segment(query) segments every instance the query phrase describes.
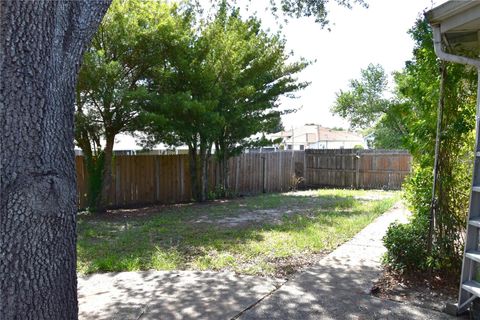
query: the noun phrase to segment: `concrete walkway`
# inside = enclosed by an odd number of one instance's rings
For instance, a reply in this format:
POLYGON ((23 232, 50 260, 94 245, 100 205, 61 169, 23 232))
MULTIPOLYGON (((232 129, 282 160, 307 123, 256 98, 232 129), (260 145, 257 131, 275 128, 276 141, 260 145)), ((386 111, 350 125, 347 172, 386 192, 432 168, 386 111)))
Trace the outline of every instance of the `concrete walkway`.
POLYGON ((239 318, 243 320, 258 319, 320 319, 324 320, 337 319, 416 319, 420 320, 435 319, 456 319, 445 314, 408 305, 379 299, 369 294, 373 283, 379 276, 382 269, 380 261, 385 249, 382 244, 382 238, 391 222, 397 221, 405 221, 409 213, 401 204, 397 204, 394 208, 377 219, 358 234, 351 240, 338 248, 332 253, 320 260, 318 264, 302 272, 255 306, 244 312, 239 318))
POLYGON ((79 278, 79 291, 80 319, 120 319, 124 320, 169 319, 320 319, 455 319, 441 313, 376 298, 369 295, 369 290, 381 271, 380 259, 384 251, 381 240, 389 224, 396 220, 405 220, 408 213, 400 204, 376 220, 351 240, 320 260, 318 264, 300 273, 286 283, 273 279, 249 276, 241 276, 225 272, 133 272, 100 274, 79 278))

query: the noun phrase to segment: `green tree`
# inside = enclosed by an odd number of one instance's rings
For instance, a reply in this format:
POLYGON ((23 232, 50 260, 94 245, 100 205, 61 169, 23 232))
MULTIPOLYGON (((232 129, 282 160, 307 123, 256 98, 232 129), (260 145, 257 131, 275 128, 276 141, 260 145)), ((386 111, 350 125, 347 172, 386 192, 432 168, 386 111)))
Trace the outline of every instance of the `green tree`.
POLYGON ((381 67, 372 65, 363 71, 360 80, 351 81, 349 91, 342 91, 338 94, 336 103, 332 110, 351 121, 353 128, 368 128, 375 136, 375 146, 386 147, 396 147, 400 146, 409 150, 413 157, 413 172, 405 184, 405 195, 414 214, 409 225, 394 225, 389 229, 384 241, 388 251, 386 260, 391 266, 405 270, 434 270, 440 272, 456 272, 460 266, 466 214, 468 210, 473 143, 473 134, 475 114, 476 80, 475 71, 462 65, 440 62, 434 53, 431 28, 425 20, 418 20, 410 32, 416 43, 412 60, 406 62, 405 69, 394 74, 395 88, 394 96, 388 99, 384 98, 384 92, 387 86, 386 77, 381 67), (445 68, 445 96, 440 137, 441 141, 438 162, 438 179, 436 187, 435 202, 431 203, 438 100, 439 100, 440 68, 445 68), (428 252, 430 211, 432 204, 435 208, 432 252, 428 252))
POLYGON ((146 77, 158 64, 162 64, 174 45, 179 34, 178 30, 182 22, 177 7, 153 0, 116 0, 112 4, 85 55, 77 86, 76 113, 76 143, 83 151, 89 176, 89 207, 103 212, 108 204, 111 184, 113 149, 116 134, 135 130, 139 102, 147 98, 143 85, 146 77))
MULTIPOLYGON (((316 22, 319 23, 322 27, 329 24, 328 17, 328 11, 326 7, 330 0, 270 0, 271 8, 274 14, 281 11, 288 16, 297 18, 306 16, 307 17, 314 17, 316 22)), ((346 8, 351 8, 353 4, 358 4, 365 7, 368 7, 367 3, 363 0, 334 0, 338 5, 348 7, 346 8)))
POLYGON ((220 9, 213 23, 209 24, 205 32, 205 37, 211 47, 209 59, 219 84, 219 101, 216 109, 222 121, 216 131, 214 137, 216 157, 220 164, 220 182, 223 190, 228 190, 228 161, 231 157, 239 154, 248 148, 271 145, 272 141, 265 139, 265 134, 279 131, 281 127, 281 115, 294 110, 282 110, 278 102, 278 98, 283 95, 288 95, 292 98, 295 91, 305 88, 309 84, 304 82, 298 82, 295 75, 309 65, 303 60, 291 63, 286 61, 290 58, 285 49, 285 41, 280 34, 271 35, 261 30, 261 21, 251 18, 245 21, 238 16, 238 10, 234 9, 229 13, 225 4, 220 9))
POLYGON ((220 121, 219 117, 215 110, 218 103, 218 82, 212 69, 212 65, 208 63, 209 45, 201 35, 201 30, 195 30, 197 22, 190 19, 187 27, 181 30, 182 34, 176 44, 176 48, 163 63, 156 68, 147 81, 150 97, 143 105, 144 112, 142 116, 145 130, 150 136, 148 143, 156 143, 160 141, 173 146, 184 144, 189 147, 190 172, 192 183, 192 196, 201 202, 206 199, 207 178, 201 179, 207 175, 209 157, 211 153, 213 133, 219 125, 220 121))
POLYGON ((458 272, 461 263, 463 236, 466 215, 469 201, 470 177, 473 155, 475 114, 476 82, 475 70, 459 64, 440 62, 434 53, 431 28, 425 20, 418 20, 410 32, 416 43, 412 60, 407 62, 404 70, 395 76, 398 97, 406 107, 402 111, 397 113, 401 122, 408 128, 408 133, 405 137, 404 144, 413 156, 413 172, 405 185, 406 197, 413 212, 411 223, 406 225, 395 225, 390 228, 384 241, 388 250, 387 260, 392 266, 409 270, 423 270, 432 269, 439 272, 458 272), (433 249, 429 256, 426 250, 427 246, 432 189, 437 110, 439 95, 440 69, 443 65, 446 69, 444 106, 441 131, 441 140, 439 156, 438 181, 435 208, 435 221, 433 249))
POLYGON ((331 108, 332 113, 335 113, 348 120, 353 129, 363 129, 367 133, 372 133, 374 136, 374 146, 378 148, 388 148, 390 149, 402 147, 404 138, 408 133, 408 128, 403 124, 401 115, 408 106, 397 97, 391 98, 386 98, 388 86, 387 76, 382 66, 371 64, 366 68, 361 70, 361 75, 359 79, 350 80, 349 86, 349 90, 345 91, 341 90, 337 93, 335 104, 331 108))
POLYGON ((152 81, 150 88, 156 93, 152 104, 146 106, 146 117, 151 119, 150 130, 155 139, 172 144, 180 142, 189 146, 190 167, 195 198, 200 201, 205 200, 208 186, 208 165, 212 148, 214 144, 219 159, 225 164, 229 157, 240 152, 247 146, 260 143, 250 138, 253 134, 270 132, 279 127, 281 113, 277 100, 279 96, 303 88, 307 84, 297 82, 293 75, 307 66, 306 62, 287 63, 289 55, 285 53, 285 44, 279 35, 271 35, 261 30, 261 23, 253 17, 243 21, 237 9, 229 9, 224 1, 212 21, 203 23, 198 31, 192 30, 189 38, 184 38, 184 47, 166 65, 152 81))
POLYGON ((362 69, 360 79, 350 80, 348 91, 340 90, 336 95, 336 100, 334 105, 331 110, 342 117, 349 120, 352 128, 359 128, 364 129, 373 126, 378 120, 378 118, 387 112, 390 104, 390 101, 384 97, 388 85, 387 76, 382 66, 378 65, 370 64, 366 69, 362 69))

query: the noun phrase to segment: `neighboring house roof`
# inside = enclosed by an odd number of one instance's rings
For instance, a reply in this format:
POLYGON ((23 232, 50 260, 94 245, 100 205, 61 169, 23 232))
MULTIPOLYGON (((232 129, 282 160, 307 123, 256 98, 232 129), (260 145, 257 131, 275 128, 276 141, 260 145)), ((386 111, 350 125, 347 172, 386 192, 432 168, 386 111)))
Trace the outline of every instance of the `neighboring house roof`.
POLYGON ((362 141, 363 137, 353 132, 347 131, 341 131, 329 129, 330 128, 319 127, 318 131, 319 141, 327 140, 330 141, 362 141))
POLYGON ((293 132, 290 130, 284 131, 270 136, 278 136, 283 137, 287 142, 293 140, 296 142, 301 142, 314 143, 318 141, 362 141, 365 139, 360 135, 350 131, 334 130, 330 128, 323 127, 319 125, 304 125, 304 126, 293 128, 293 132))

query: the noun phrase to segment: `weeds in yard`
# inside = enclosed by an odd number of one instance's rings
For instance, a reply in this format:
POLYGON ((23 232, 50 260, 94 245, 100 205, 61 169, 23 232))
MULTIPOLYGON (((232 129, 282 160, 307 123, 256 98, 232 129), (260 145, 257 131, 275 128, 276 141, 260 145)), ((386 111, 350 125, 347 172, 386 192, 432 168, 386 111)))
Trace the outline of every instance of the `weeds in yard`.
POLYGON ((317 254, 331 250, 346 241, 393 205, 398 199, 398 193, 374 191, 322 190, 318 191, 266 195, 203 205, 166 208, 160 212, 141 218, 108 219, 85 217, 79 218, 78 251, 78 269, 82 274, 108 271, 165 270, 191 269, 196 270, 230 270, 244 274, 283 275, 293 272, 317 254), (362 196, 374 194, 383 195, 377 200, 361 200, 362 196))

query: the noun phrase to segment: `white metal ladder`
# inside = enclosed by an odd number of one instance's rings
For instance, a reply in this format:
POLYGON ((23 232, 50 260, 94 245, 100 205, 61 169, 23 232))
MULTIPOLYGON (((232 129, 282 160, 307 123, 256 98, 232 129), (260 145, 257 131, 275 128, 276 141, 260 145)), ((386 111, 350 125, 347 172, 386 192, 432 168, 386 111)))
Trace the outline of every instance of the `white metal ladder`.
MULTIPOLYGON (((471 302, 477 298, 480 298, 480 282, 475 280, 480 280, 480 251, 479 244, 480 222, 480 134, 479 129, 480 103, 480 81, 479 83, 477 94, 476 129, 476 149, 470 203, 465 243, 465 250, 463 260, 460 286, 458 303, 457 308, 457 314, 464 312, 469 307, 471 302)), ((478 69, 479 75, 479 82, 480 80, 480 69, 478 69)))

